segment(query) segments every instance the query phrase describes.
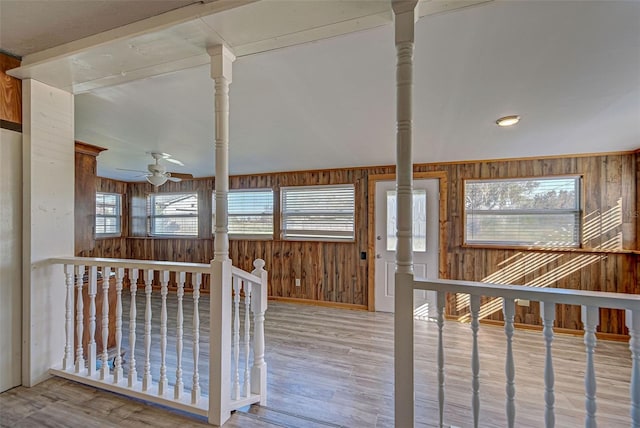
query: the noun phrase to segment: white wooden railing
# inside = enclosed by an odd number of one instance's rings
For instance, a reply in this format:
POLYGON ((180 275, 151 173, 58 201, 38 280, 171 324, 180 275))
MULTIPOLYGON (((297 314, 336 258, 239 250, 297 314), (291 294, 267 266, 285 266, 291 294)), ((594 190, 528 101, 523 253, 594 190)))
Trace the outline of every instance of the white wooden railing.
MULTIPOLYGON (((599 323, 599 308, 626 309, 626 323, 629 330, 632 365, 630 384, 630 405, 631 427, 640 428, 640 295, 635 295, 550 288, 541 288, 438 279, 414 279, 413 289, 436 291, 438 339, 437 362, 438 384, 439 426, 444 427, 445 377, 445 359, 443 341, 444 310, 446 293, 469 295, 472 346, 471 381, 473 425, 478 426, 481 420, 480 397, 478 339, 480 296, 502 298, 506 347, 505 378, 505 410, 508 428, 516 426, 515 386, 515 374, 516 366, 513 355, 512 344, 514 329, 515 301, 520 299, 540 302, 544 341, 546 350, 544 373, 545 388, 542 394, 545 404, 545 427, 555 427, 555 413, 554 374, 552 354, 553 328, 557 304, 581 305, 586 355, 584 383, 585 387, 585 427, 596 427, 596 375, 594 363, 594 354, 596 347, 596 328, 599 323)), ((413 385, 405 385, 402 396, 407 397, 414 397, 413 385)))
POLYGON ((267 305, 267 273, 262 259, 254 261, 255 271, 249 273, 231 265, 230 261, 213 261, 209 264, 180 263, 119 259, 66 257, 51 259, 50 263, 64 265, 65 278, 61 278, 60 292, 65 294, 65 345, 61 363, 51 368, 51 374, 93 386, 208 417, 210 424, 223 425, 232 410, 254 403, 267 404, 264 322, 267 305), (206 312, 210 314, 209 347, 208 388, 203 388, 200 355, 203 338, 200 316, 206 312), (185 373, 185 329, 190 329, 192 356, 188 366, 193 368, 191 373, 185 373), (115 348, 108 349, 110 311, 115 310, 115 348), (208 276, 210 287, 209 307, 201 307, 200 302, 203 282, 208 276), (103 326, 96 332, 96 298, 100 292, 102 299, 100 314, 103 326), (185 326, 184 305, 191 305, 193 314, 189 325, 185 326), (89 332, 89 341, 85 350, 82 343, 86 325, 89 332), (172 352, 175 356, 175 367, 168 367, 167 357, 172 352), (175 277, 176 291, 169 294, 169 279, 175 277), (160 313, 156 315, 152 300, 160 298, 160 313), (137 307, 141 296, 144 300, 144 313, 139 315, 137 307), (137 325, 142 319, 144 324, 143 337, 139 337, 137 325), (109 307, 109 294, 115 292, 115 308, 109 307), (168 313, 168 302, 171 298, 176 308, 175 313, 168 313), (136 361, 137 349, 144 349, 143 361, 136 361), (123 314, 123 300, 128 300, 128 316, 123 314), (97 349, 96 337, 101 337, 102 349, 97 349), (167 349, 168 339, 175 344, 175 349, 167 349), (99 272, 104 281, 98 291, 99 272), (129 289, 124 289, 125 277, 130 281, 129 289), (152 373, 159 368, 159 377, 155 380, 152 373), (87 304, 89 320, 83 319, 87 304), (172 329, 168 329, 168 317, 172 318, 172 329), (127 350, 122 344, 128 333, 127 350), (123 330, 123 317, 128 326, 128 331, 123 330), (186 283, 187 274, 191 277, 191 287, 186 283), (154 289, 154 276, 160 281, 154 289), (83 298, 84 286, 87 298, 83 298))

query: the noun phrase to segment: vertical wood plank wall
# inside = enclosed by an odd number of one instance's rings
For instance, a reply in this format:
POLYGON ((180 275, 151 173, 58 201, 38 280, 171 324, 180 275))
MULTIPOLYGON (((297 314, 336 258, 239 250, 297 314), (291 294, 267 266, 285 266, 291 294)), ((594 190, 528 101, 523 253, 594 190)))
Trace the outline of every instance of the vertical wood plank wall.
MULTIPOLYGON (((445 172, 447 179, 446 238, 441 245, 441 257, 445 257, 445 278, 500 282, 515 284, 540 283, 552 287, 632 293, 640 293, 638 282, 639 256, 632 251, 640 248, 638 240, 638 194, 640 162, 638 152, 597 155, 414 165, 415 172, 445 172), (531 177, 575 174, 583 176, 585 226, 584 251, 576 252, 530 251, 511 248, 473 248, 463 246, 463 179, 531 177), (597 250, 601 245, 609 249, 597 250)), ((303 242, 285 241, 279 239, 258 241, 234 240, 230 241, 230 251, 234 264, 249 271, 254 258, 265 258, 269 272, 269 293, 271 297, 300 299, 365 308, 368 302, 367 269, 373 253, 362 260, 359 255, 368 251, 368 176, 394 173, 394 166, 277 173, 230 177, 230 188, 272 188, 277 196, 281 186, 354 183, 356 191, 356 238, 354 243, 303 242), (295 278, 301 278, 301 287, 295 287, 295 278)), ((210 202, 201 211, 201 229, 199 238, 148 238, 144 229, 135 231, 127 219, 123 238, 97 240, 95 249, 87 255, 95 256, 199 262, 208 262, 213 256, 213 240, 211 236, 210 202)), ((134 207, 133 200, 143 201, 153 189, 148 183, 123 183, 101 178, 98 182, 98 191, 123 190, 130 219, 146 219, 145 204, 139 203, 134 207)), ((167 183, 160 188, 160 192, 197 191, 201 200, 209 201, 213 186, 213 178, 167 183)), ((557 327, 571 329, 581 329, 580 308, 560 305, 557 316, 557 327)), ((601 331, 621 335, 626 332, 622 312, 603 310, 601 331)), ((540 325, 538 304, 532 302, 530 306, 517 306, 516 322, 540 325)), ((446 313, 453 316, 464 316, 468 310, 453 296, 449 296, 446 313)), ((486 318, 500 320, 500 310, 486 318)), ((485 301, 487 309, 496 302, 485 301)))
POLYGON ((22 85, 21 81, 6 74, 6 71, 20 66, 21 61, 0 52, 0 121, 2 121, 3 128, 7 128, 16 131, 21 132, 21 130, 11 126, 13 124, 22 124, 22 85))

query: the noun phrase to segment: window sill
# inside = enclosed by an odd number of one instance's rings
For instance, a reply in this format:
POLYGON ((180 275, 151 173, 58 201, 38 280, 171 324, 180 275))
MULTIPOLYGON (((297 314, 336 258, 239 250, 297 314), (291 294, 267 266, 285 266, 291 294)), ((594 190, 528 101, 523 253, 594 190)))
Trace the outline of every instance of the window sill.
POLYGON ((621 254, 640 255, 640 250, 620 249, 609 249, 587 248, 560 247, 556 248, 533 247, 529 246, 517 246, 495 245, 483 245, 463 244, 460 248, 475 249, 498 250, 508 250, 532 252, 557 253, 569 253, 592 254, 621 254))

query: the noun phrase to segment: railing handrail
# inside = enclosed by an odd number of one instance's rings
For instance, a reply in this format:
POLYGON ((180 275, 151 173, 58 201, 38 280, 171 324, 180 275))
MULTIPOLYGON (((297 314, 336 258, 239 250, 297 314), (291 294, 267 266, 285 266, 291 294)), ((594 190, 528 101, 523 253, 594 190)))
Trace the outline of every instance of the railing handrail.
POLYGON ((157 261, 130 259, 102 258, 78 257, 60 257, 48 259, 48 262, 52 264, 68 264, 100 267, 104 266, 124 268, 139 269, 168 270, 178 272, 183 272, 204 273, 208 274, 212 271, 210 264, 182 262, 157 261))
POLYGON ((253 283, 251 284, 261 285, 261 278, 249 272, 243 270, 235 266, 232 266, 232 275, 241 279, 253 283))
POLYGON ((427 290, 455 293, 460 293, 490 297, 500 297, 566 304, 601 307, 615 309, 640 310, 640 295, 618 293, 542 287, 517 285, 511 285, 476 282, 472 281, 428 278, 414 278, 414 289, 427 290))

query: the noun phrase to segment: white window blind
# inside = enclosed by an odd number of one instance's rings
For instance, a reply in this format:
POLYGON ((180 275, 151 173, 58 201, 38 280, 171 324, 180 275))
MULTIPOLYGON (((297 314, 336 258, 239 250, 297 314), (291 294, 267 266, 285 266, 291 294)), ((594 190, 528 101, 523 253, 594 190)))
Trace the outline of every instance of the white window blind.
POLYGON ((95 234, 101 236, 116 236, 121 234, 121 194, 112 193, 96 192, 96 199, 95 234))
POLYGON ((516 245, 546 247, 576 247, 580 245, 580 177, 554 177, 550 178, 496 180, 465 180, 465 242, 469 244, 481 244, 516 245))
POLYGON ((153 236, 198 236, 198 199, 196 193, 160 193, 149 195, 149 202, 150 234, 153 236))
POLYGON ((337 186, 281 187, 282 234, 284 239, 331 240, 354 240, 354 208, 355 190, 353 185, 338 185, 337 186))
MULTIPOLYGON (((273 190, 269 189, 235 189, 228 192, 228 232, 230 236, 239 235, 245 238, 249 237, 268 238, 273 237, 273 221, 274 199, 273 190)), ((215 193, 214 191, 212 204, 213 210, 213 223, 215 226, 215 193)))

